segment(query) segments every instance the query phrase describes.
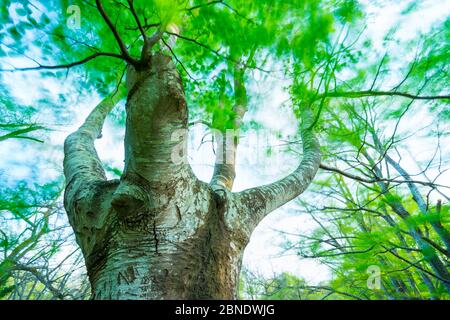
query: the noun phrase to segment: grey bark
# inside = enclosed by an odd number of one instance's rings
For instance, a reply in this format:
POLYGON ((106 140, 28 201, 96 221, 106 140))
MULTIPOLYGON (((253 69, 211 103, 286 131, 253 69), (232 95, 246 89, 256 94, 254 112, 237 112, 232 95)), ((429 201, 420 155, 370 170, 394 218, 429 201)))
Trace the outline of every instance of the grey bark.
POLYGON ((232 121, 233 127, 230 131, 224 128, 215 132, 217 144, 216 158, 213 175, 210 184, 213 189, 225 189, 231 191, 236 176, 235 167, 236 155, 239 138, 239 129, 243 120, 243 118, 248 108, 247 104, 248 102, 247 93, 244 82, 245 68, 235 65, 233 77, 234 79, 234 98, 235 100, 233 108, 234 115, 232 121))
POLYGON ((199 181, 192 172, 186 157, 188 111, 180 77, 171 59, 161 54, 155 54, 150 59, 149 66, 138 70, 132 67, 127 69, 127 89, 125 151, 125 170, 120 180, 107 180, 93 143, 99 136, 106 115, 116 101, 110 97, 96 107, 80 128, 65 140, 64 172, 66 177, 65 208, 84 256, 94 299, 233 299, 237 297, 237 288, 243 252, 253 230, 265 215, 297 196, 309 185, 320 164, 320 152, 318 143, 307 123, 312 123, 312 111, 305 112, 302 134, 304 142, 304 157, 299 167, 288 177, 272 184, 236 193, 199 181))
MULTIPOLYGON (((400 278, 392 275, 388 275, 388 279, 390 284, 393 289, 393 296, 389 291, 388 286, 382 286, 387 296, 394 298, 399 297, 401 298, 405 296, 411 296, 411 294, 408 294, 408 288, 405 282, 400 278)), ((367 226, 362 216, 356 216, 356 221, 360 230, 365 233, 369 234, 371 231, 367 226)), ((380 265, 387 270, 389 265, 388 261, 382 256, 378 257, 380 265)), ((353 206, 354 201, 352 198, 348 205, 353 206)))

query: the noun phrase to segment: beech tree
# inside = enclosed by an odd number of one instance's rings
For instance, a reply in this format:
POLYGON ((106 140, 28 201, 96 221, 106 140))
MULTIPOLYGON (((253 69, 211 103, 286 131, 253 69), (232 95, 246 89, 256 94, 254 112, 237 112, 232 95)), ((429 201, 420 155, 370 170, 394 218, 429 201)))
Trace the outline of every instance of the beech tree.
POLYGON ((449 98, 438 85, 430 87, 426 81, 419 90, 403 91, 402 81, 393 89, 379 89, 376 80, 381 68, 357 76, 358 81, 340 81, 336 74, 346 68, 361 72, 357 63, 364 51, 354 48, 363 30, 363 14, 356 0, 224 1, 193 1, 139 0, 81 1, 7 1, 0 14, 9 38, 4 45, 9 53, 30 60, 35 64, 23 67, 2 65, 2 73, 41 71, 47 76, 61 78, 74 71, 80 78, 79 86, 97 91, 104 98, 91 112, 79 129, 69 135, 64 142, 65 209, 86 263, 93 299, 236 299, 243 253, 253 231, 265 216, 302 194, 313 180, 321 164, 321 149, 315 132, 325 106, 336 100, 391 97, 408 100, 445 101, 449 98), (255 83, 255 73, 271 76, 282 76, 289 81, 290 105, 300 121, 299 130, 303 153, 294 171, 278 181, 233 193, 239 132, 244 126, 246 112, 254 106, 250 83, 255 83), (109 112, 123 101, 126 113, 124 169, 120 179, 108 180, 94 145, 95 140, 101 138, 103 124, 109 112), (189 126, 199 121, 211 128, 217 145, 214 172, 209 182, 200 181, 192 171, 187 156, 189 126), (34 47, 40 49, 38 56, 29 56, 34 47))

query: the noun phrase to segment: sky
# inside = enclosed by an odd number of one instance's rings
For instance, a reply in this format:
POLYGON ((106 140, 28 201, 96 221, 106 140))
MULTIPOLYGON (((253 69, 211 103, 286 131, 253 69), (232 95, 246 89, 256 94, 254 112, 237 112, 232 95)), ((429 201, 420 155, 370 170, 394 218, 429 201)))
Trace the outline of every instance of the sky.
MULTIPOLYGON (((44 109, 39 112, 36 121, 51 128, 47 133, 47 140, 42 144, 13 140, 3 141, 0 146, 0 183, 9 185, 21 179, 26 179, 41 184, 61 177, 63 153, 62 144, 67 135, 77 129, 101 98, 95 93, 81 97, 70 88, 71 75, 64 81, 46 78, 44 82, 37 71, 26 73, 10 73, 4 79, 11 93, 20 99, 22 103, 32 105, 41 98, 43 86, 56 97, 61 94, 67 97, 57 110, 44 109), (57 123, 62 119, 66 119, 62 125, 57 123)), ((244 266, 254 273, 268 277, 284 271, 303 277, 312 284, 329 279, 331 275, 327 267, 311 259, 300 259, 294 255, 280 255, 280 245, 283 239, 277 230, 293 233, 306 233, 316 226, 311 218, 295 211, 295 203, 291 203, 277 210, 264 219, 254 232, 244 255, 244 266)), ((297 166, 299 159, 293 154, 277 152, 271 157, 265 155, 265 144, 276 145, 281 142, 272 135, 256 138, 249 133, 242 138, 238 148, 237 175, 233 191, 239 191, 254 186, 271 182, 287 174, 297 166)), ((273 131, 282 130, 285 135, 296 132, 297 120, 290 109, 282 106, 288 97, 280 81, 267 80, 258 82, 252 90, 259 96, 263 104, 257 111, 247 113, 243 121, 256 120, 273 131)), ((380 43, 384 35, 400 18, 399 13, 412 1, 373 1, 365 0, 369 17, 367 31, 375 44, 380 43)), ((432 22, 444 18, 450 11, 450 0, 419 1, 421 9, 409 16, 407 21, 403 21, 399 33, 403 39, 407 39, 419 31, 426 32, 432 22)), ((214 156, 210 143, 200 144, 206 128, 199 125, 194 127, 190 134, 189 159, 195 173, 201 180, 208 181, 211 176, 213 168, 214 156)), ((107 118, 103 132, 103 138, 96 141, 96 146, 101 159, 114 167, 123 168, 123 144, 124 128, 118 127, 111 118, 107 118)), ((417 154, 412 155, 405 151, 403 155, 403 165, 413 172, 419 170, 412 158, 422 160, 436 145, 423 137, 411 139, 409 143, 414 145, 417 154)), ((410 130, 413 126, 418 128, 434 120, 416 104, 414 116, 401 123, 401 130, 410 130)), ((447 173, 441 177, 438 183, 450 182, 450 177, 447 173)), ((21 58, 8 61, 18 66, 25 62, 21 58)), ((450 143, 448 138, 442 143, 448 154, 450 143)), ((307 200, 311 195, 306 192, 300 197, 307 200)))

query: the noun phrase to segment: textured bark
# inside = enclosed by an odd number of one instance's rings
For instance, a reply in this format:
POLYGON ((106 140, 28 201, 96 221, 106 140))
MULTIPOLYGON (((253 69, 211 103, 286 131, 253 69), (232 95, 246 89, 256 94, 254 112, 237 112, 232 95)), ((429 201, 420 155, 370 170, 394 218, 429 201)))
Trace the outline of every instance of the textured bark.
POLYGON ((236 155, 239 137, 239 130, 248 106, 247 92, 244 83, 244 78, 245 68, 235 65, 234 70, 234 95, 235 103, 233 107, 234 116, 233 121, 233 130, 219 130, 215 136, 217 143, 216 157, 213 175, 210 184, 215 189, 225 189, 231 191, 233 186, 234 180, 236 176, 235 167, 236 155))
MULTIPOLYGON (((99 135, 105 116, 115 101, 109 99, 96 107, 83 125, 66 139, 64 167, 67 183, 65 194, 65 206, 78 243, 83 252, 94 299, 236 299, 238 282, 243 252, 253 230, 262 218, 261 213, 254 211, 250 203, 241 200, 250 200, 246 192, 236 194, 200 181, 195 177, 187 161, 186 154, 188 115, 182 84, 178 73, 171 59, 161 54, 152 56, 148 67, 137 70, 130 66, 127 71, 127 113, 125 147, 125 170, 120 180, 107 181, 100 161, 95 151, 94 141, 99 135), (249 225, 245 223, 250 219, 254 220, 249 225)), ((309 156, 310 152, 318 153, 318 148, 311 130, 304 130, 305 146, 305 155, 301 165, 296 172, 281 183, 284 189, 294 188, 283 202, 275 193, 281 187, 276 184, 267 199, 267 207, 274 209, 302 192, 310 182, 320 163, 320 158, 309 156)), ((258 205, 266 200, 258 197, 258 205)))

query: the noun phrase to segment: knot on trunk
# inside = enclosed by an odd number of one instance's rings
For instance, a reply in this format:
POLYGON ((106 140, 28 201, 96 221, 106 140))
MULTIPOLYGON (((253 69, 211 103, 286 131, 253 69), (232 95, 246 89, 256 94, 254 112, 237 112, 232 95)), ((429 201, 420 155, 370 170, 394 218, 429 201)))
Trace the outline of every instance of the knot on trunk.
POLYGON ((149 207, 151 202, 150 195, 150 186, 146 179, 132 172, 127 172, 125 176, 121 180, 120 184, 114 193, 111 202, 111 204, 118 214, 120 218, 124 218, 137 212, 142 210, 145 207, 149 207))

